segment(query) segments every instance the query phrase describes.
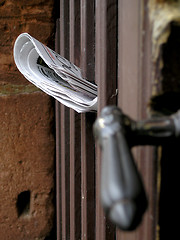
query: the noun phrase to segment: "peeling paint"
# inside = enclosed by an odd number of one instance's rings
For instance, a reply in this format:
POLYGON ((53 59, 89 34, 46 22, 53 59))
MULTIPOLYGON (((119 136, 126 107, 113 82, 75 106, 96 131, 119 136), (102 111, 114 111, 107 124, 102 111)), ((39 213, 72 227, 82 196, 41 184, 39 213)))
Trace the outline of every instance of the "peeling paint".
POLYGON ((152 48, 153 61, 156 61, 158 57, 160 50, 161 46, 166 42, 170 34, 170 23, 175 22, 180 24, 180 1, 177 2, 171 1, 171 3, 161 3, 157 4, 157 1, 153 0, 151 0, 149 4, 150 19, 152 26, 152 34, 153 50, 152 48))

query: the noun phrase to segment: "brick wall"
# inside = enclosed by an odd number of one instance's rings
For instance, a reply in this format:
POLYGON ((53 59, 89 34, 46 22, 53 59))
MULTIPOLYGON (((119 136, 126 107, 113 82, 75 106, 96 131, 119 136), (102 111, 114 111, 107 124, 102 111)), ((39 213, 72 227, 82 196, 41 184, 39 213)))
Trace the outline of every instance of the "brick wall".
POLYGON ((54 102, 51 98, 29 83, 19 72, 14 64, 13 55, 13 44, 18 35, 23 32, 27 32, 39 40, 53 48, 54 30, 54 19, 53 15, 54 7, 54 0, 34 0, 30 1, 26 0, 0 0, 0 239, 3 240, 9 239, 14 240, 49 239, 53 240, 52 236, 48 238, 53 228, 54 210, 53 198, 54 186, 54 136, 53 132, 54 120, 53 108, 54 102))

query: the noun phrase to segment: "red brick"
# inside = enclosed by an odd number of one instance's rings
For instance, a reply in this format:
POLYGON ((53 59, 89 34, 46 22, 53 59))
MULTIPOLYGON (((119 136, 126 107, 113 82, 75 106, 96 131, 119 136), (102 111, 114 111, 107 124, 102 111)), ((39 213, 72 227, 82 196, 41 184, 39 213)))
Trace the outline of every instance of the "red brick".
POLYGON ((16 67, 14 63, 13 54, 13 49, 14 43, 19 34, 23 32, 27 32, 37 39, 45 44, 52 43, 52 39, 54 36, 54 18, 52 14, 53 13, 54 1, 52 0, 45 1, 41 0, 31 1, 19 1, 5 0, 4 4, 0 4, 0 55, 1 62, 0 67, 0 81, 4 81, 3 74, 11 73, 16 71, 16 67))
POLYGON ((0 119, 0 127, 1 131, 0 140, 0 159, 1 157, 0 166, 1 171, 0 174, 0 217, 0 231, 1 239, 16 239, 20 240, 43 239, 49 234, 53 226, 53 218, 54 208, 52 198, 53 198, 54 184, 54 152, 53 121, 52 100, 43 93, 39 92, 28 94, 20 94, 0 97, 0 104, 1 108, 0 119), (18 196, 21 192, 30 190, 31 194, 30 210, 28 215, 18 217, 17 207, 16 205, 18 196))
POLYGON ((53 42, 54 30, 54 18, 52 14, 54 5, 54 0, 34 0, 30 1, 24 0, 0 0, 0 57, 1 61, 0 68, 0 143, 0 184, 0 239, 7 240, 11 239, 26 240, 45 239, 49 234, 53 228, 54 212, 54 206, 53 202, 54 194, 54 153, 55 144, 53 130, 54 121, 53 102, 52 98, 43 93, 28 82, 16 68, 13 57, 13 48, 15 40, 20 33, 24 32, 28 32, 37 39, 48 45, 53 42), (23 193, 28 196, 30 191, 30 209, 27 213, 21 202, 17 207, 18 197, 23 193), (23 215, 18 210, 24 209, 23 215))

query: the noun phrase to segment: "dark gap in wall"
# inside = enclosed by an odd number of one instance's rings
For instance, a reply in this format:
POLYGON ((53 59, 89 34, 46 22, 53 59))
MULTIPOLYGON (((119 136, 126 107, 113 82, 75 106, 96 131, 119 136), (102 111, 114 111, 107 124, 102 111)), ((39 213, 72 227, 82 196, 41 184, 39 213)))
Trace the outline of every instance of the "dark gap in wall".
POLYGON ((178 0, 157 0, 157 3, 171 3, 178 2, 178 0))
POLYGON ((29 214, 30 208, 30 196, 31 194, 29 190, 27 191, 21 192, 18 196, 18 197, 16 205, 18 214, 18 217, 25 216, 29 214))
POLYGON ((164 65, 162 71, 162 76, 163 92, 167 92, 171 91, 176 92, 180 92, 180 25, 176 23, 172 22, 170 28, 171 26, 171 32, 167 42, 163 45, 162 49, 163 55, 162 53, 163 63, 164 65))
POLYGON ((162 94, 156 96, 151 99, 151 103, 150 104, 151 108, 155 111, 163 114, 164 115, 169 115, 175 112, 179 109, 180 109, 180 24, 173 22, 170 25, 171 31, 169 37, 167 41, 162 47, 162 57, 163 67, 161 72, 162 80, 161 85, 162 83, 162 94))
MULTIPOLYGON (((178 216, 180 209, 179 205, 180 199, 180 194, 177 193, 178 189, 179 177, 179 161, 180 157, 179 146, 179 138, 175 138, 166 144, 162 146, 161 150, 161 154, 159 154, 160 172, 160 179, 161 183, 160 187, 158 208, 159 212, 159 240, 168 239, 175 239, 177 235, 179 230, 178 223, 176 216, 178 216)), ((170 25, 170 33, 169 37, 167 41, 162 47, 161 52, 162 56, 163 68, 161 72, 162 80, 161 84, 162 88, 162 94, 155 97, 151 100, 151 106, 154 111, 163 115, 169 115, 179 110, 180 108, 180 24, 173 22, 170 25)))

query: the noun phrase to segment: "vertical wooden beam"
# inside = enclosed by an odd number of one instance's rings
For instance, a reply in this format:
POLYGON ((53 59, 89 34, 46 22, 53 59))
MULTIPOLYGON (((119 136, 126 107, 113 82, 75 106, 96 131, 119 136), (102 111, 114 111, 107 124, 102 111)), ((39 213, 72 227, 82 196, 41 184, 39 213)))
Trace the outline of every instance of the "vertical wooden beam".
MULTIPOLYGON (((61 121, 61 214, 62 214, 61 218, 61 222, 62 228, 61 226, 62 234, 62 239, 68 239, 70 235, 70 227, 69 210, 70 212, 69 205, 69 151, 69 117, 69 109, 63 105, 61 104, 60 114, 61 116, 60 123, 61 121)), ((69 59, 69 1, 61 0, 60 3, 60 54, 66 58, 69 59)))
MULTIPOLYGON (((71 108, 70 113, 70 157, 70 239, 75 240, 75 227, 76 223, 75 218, 75 114, 73 110, 71 108)), ((75 19, 74 14, 74 1, 72 0, 70 0, 70 7, 69 5, 70 13, 70 29, 69 33, 70 43, 70 61, 74 62, 74 28, 75 22, 74 24, 75 19)))
MULTIPOLYGON (((96 3, 96 52, 95 57, 96 67, 95 65, 96 73, 95 78, 98 85, 98 114, 105 105, 116 104, 116 90, 117 78, 116 74, 117 60, 117 8, 117 1, 113 0, 97 0, 96 3)), ((114 239, 115 237, 114 227, 112 227, 110 222, 106 220, 101 206, 100 199, 100 191, 101 159, 101 154, 99 149, 97 147, 96 164, 96 239, 114 239)))
MULTIPOLYGON (((57 240, 60 240, 60 231, 61 233, 60 226, 60 221, 61 217, 60 208, 61 203, 60 200, 60 191, 61 193, 60 185, 61 187, 60 178, 60 105, 58 101, 56 99, 55 101, 55 114, 56 132, 56 234, 57 240)), ((60 51, 60 38, 59 40, 60 35, 59 31, 60 23, 59 19, 58 18, 56 22, 56 26, 55 45, 55 51, 58 52, 60 51)))
MULTIPOLYGON (((82 232, 81 239, 94 239, 95 229, 95 214, 94 189, 95 185, 94 178, 95 171, 94 162, 94 140, 92 132, 92 126, 95 119, 93 113, 86 114, 81 114, 81 181, 82 201, 81 199, 82 223, 81 221, 82 232)), ((81 68, 85 77, 90 81, 94 81, 94 33, 94 1, 81 0, 81 68)))
POLYGON ((81 114, 81 169, 81 199, 82 197, 81 204, 81 208, 82 214, 81 212, 82 223, 81 221, 82 232, 81 239, 90 239, 94 240, 95 230, 95 209, 96 211, 95 204, 95 173, 94 164, 95 166, 94 157, 94 140, 92 132, 92 126, 95 120, 95 115, 92 113, 87 113, 85 114, 81 114))
POLYGON ((142 9, 142 5, 140 0, 136 0, 132 2, 128 0, 129 1, 123 0, 119 0, 119 27, 118 25, 119 32, 119 53, 118 57, 119 63, 119 78, 118 87, 120 92, 118 96, 118 102, 121 107, 125 112, 133 117, 138 118, 138 109, 139 105, 138 98, 138 94, 141 89, 140 88, 141 70, 140 72, 141 58, 141 52, 142 26, 141 19, 142 15, 141 13, 142 9), (127 95, 129 100, 127 102, 127 95))
POLYGON ((60 134, 61 136, 60 129, 60 109, 59 102, 56 101, 55 105, 56 117, 55 116, 56 122, 56 224, 57 232, 56 230, 57 240, 60 240, 61 232, 61 197, 61 179, 60 174, 61 170, 60 165, 60 145, 60 134))
MULTIPOLYGON (((127 114, 137 119, 147 118, 147 104, 150 98, 151 94, 151 36, 148 19, 148 1, 143 1, 137 0, 133 1, 127 0, 119 0, 118 23, 118 87, 119 91, 118 98, 118 104, 123 110, 127 114)), ((155 239, 154 236, 154 220, 151 219, 152 215, 155 220, 154 199, 151 197, 156 193, 155 178, 156 171, 155 162, 153 159, 152 149, 148 147, 142 147, 144 148, 135 149, 134 155, 139 171, 142 176, 149 201, 149 206, 148 210, 143 218, 142 224, 137 229, 131 233, 126 233, 121 231, 117 231, 117 240, 125 239, 123 240, 146 239, 155 239)))
MULTIPOLYGON (((105 80, 106 75, 106 71, 105 70, 107 66, 106 63, 106 29, 106 5, 101 0, 97 0, 96 3, 96 30, 95 59, 95 80, 98 86, 98 113, 99 113, 102 107, 106 105, 106 101, 105 100, 106 98, 107 84, 105 80)), ((100 239, 105 240, 105 218, 103 210, 100 201, 100 195, 101 187, 100 189, 101 181, 100 177, 101 175, 101 155, 99 147, 96 147, 96 240, 100 239)))
MULTIPOLYGON (((60 174, 61 170, 60 168, 61 154, 60 150, 61 148, 60 144, 61 140, 60 138, 61 134, 60 129, 60 104, 56 99, 55 104, 55 112, 56 130, 56 230, 57 228, 56 233, 57 240, 60 240, 61 238, 61 196, 61 178, 60 174)), ((56 27, 55 46, 55 51, 59 53, 60 51, 60 23, 59 19, 57 19, 56 23, 56 27)))
MULTIPOLYGON (((80 114, 77 114, 74 110, 70 109, 70 239, 73 240, 80 239, 81 237, 81 187, 80 189, 81 183, 81 173, 80 175, 81 167, 81 141, 80 130, 81 132, 80 123, 80 114)), ((70 37, 70 61, 79 66, 80 56, 80 1, 70 0, 70 33, 69 31, 70 37)))
POLYGON ((68 238, 69 234, 69 225, 70 227, 69 220, 69 110, 63 105, 61 105, 61 205, 62 211, 61 209, 62 215, 62 239, 64 239, 68 238))
MULTIPOLYGON (((119 88, 118 97, 118 105, 122 108, 124 112, 137 119, 138 113, 138 89, 140 89, 139 83, 140 79, 140 48, 140 44, 139 40, 141 40, 141 18, 140 20, 141 15, 139 15, 141 11, 141 4, 139 0, 131 1, 127 0, 119 0, 118 23, 118 67, 119 65, 118 72, 118 90, 119 88)), ((123 239, 128 240, 134 240, 137 238, 136 231, 131 232, 133 233, 124 232, 117 230, 117 239, 119 240, 123 239)))

